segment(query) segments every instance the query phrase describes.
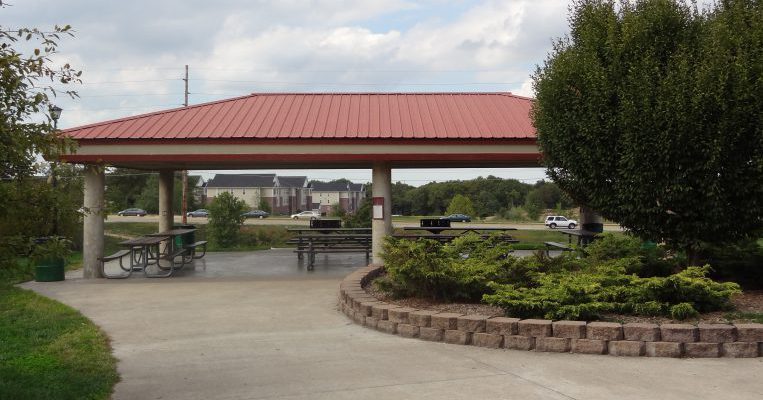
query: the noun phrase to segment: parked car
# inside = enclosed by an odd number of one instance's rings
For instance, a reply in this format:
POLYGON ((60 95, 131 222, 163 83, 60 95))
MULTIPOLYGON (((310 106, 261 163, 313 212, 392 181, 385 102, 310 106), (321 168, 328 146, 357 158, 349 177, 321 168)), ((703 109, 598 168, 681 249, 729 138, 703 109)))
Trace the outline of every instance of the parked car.
POLYGON ((452 222, 471 222, 471 217, 467 215, 463 214, 453 214, 446 216, 440 218, 442 219, 447 219, 451 221, 452 222))
POLYGON ((261 219, 265 218, 269 216, 269 213, 266 212, 261 210, 251 210, 253 211, 249 211, 242 214, 245 218, 257 218, 261 219))
POLYGON ((577 221, 570 219, 565 218, 567 217, 561 216, 547 216, 544 225, 552 229, 559 227, 566 227, 570 229, 574 229, 578 225, 577 221))
POLYGON ((293 214, 289 217, 296 220, 301 219, 316 219, 320 218, 320 214, 318 212, 314 211, 303 211, 297 214, 293 214))
POLYGON ((118 216, 138 216, 142 217, 148 214, 145 210, 137 208, 127 208, 129 209, 122 210, 118 212, 117 213, 118 216))
POLYGON ((210 215, 209 214, 208 210, 204 209, 197 209, 197 210, 189 212, 186 215, 189 217, 207 217, 210 215))

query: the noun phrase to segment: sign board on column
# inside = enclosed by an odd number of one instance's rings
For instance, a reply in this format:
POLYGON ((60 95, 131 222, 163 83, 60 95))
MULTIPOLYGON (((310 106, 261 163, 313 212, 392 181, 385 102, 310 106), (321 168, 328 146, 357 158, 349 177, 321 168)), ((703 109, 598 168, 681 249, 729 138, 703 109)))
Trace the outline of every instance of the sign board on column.
POLYGON ((373 214, 372 216, 374 220, 383 220, 384 218, 384 197, 373 197, 372 202, 373 200, 373 214))

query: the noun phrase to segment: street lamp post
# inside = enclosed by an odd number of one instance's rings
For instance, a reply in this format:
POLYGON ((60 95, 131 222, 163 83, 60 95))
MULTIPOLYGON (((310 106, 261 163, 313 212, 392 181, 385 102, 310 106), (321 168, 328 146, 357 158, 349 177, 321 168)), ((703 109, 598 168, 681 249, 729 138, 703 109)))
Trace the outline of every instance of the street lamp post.
MULTIPOLYGON (((50 117, 53 121, 53 132, 55 133, 57 130, 57 122, 60 117, 63 110, 59 107, 55 105, 49 106, 49 113, 50 117)), ((57 185, 56 170, 56 160, 51 160, 50 165, 50 173, 49 182, 54 191, 57 185)), ((53 231, 53 235, 56 236, 58 235, 58 225, 59 213, 58 204, 54 208, 53 231)))

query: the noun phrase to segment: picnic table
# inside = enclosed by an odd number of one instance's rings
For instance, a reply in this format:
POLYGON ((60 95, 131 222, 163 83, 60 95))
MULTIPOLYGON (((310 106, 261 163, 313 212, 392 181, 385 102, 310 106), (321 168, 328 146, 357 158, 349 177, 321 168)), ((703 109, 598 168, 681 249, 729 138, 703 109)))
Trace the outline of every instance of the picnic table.
POLYGON ((146 277, 168 277, 193 259, 203 257, 206 252, 206 241, 200 241, 193 243, 184 243, 176 244, 176 237, 186 235, 195 231, 196 229, 183 228, 154 233, 120 242, 121 246, 126 248, 115 253, 101 258, 102 275, 107 278, 120 279, 129 277, 133 271, 143 271, 146 277), (121 269, 127 273, 119 275, 107 275, 104 270, 106 262, 118 260, 121 269), (167 272, 152 274, 147 271, 150 264, 156 264, 157 269, 167 272), (129 255, 129 266, 125 267, 123 259, 129 255), (169 260, 169 266, 163 266, 160 260, 169 260), (202 248, 203 252, 198 256, 197 248, 202 248), (176 267, 176 258, 180 258, 179 266, 176 267), (161 243, 166 243, 166 248, 161 248, 161 243))
POLYGON ((578 230, 563 229, 558 232, 568 235, 568 242, 567 244, 551 241, 545 242, 547 255, 551 249, 566 251, 573 251, 573 244, 572 240, 574 236, 577 239, 576 244, 579 246, 584 246, 601 236, 598 236, 599 232, 595 232, 582 229, 578 230))
POLYGON ((568 242, 571 246, 572 242, 572 238, 576 237, 577 241, 577 245, 582 245, 584 246, 588 244, 599 237, 600 232, 595 232, 582 229, 575 230, 565 229, 558 230, 560 233, 568 235, 568 242))
POLYGON ((506 232, 517 230, 516 228, 482 227, 404 227, 403 231, 427 231, 431 234, 396 234, 391 236, 397 238, 415 240, 422 238, 436 240, 445 243, 452 241, 456 238, 471 232, 479 234, 482 239, 486 239, 491 236, 485 232, 501 232, 500 237, 502 241, 509 243, 518 243, 518 240, 514 239, 511 235, 506 234, 506 232), (447 232, 445 235, 441 232, 447 232))
POLYGON ((368 260, 370 258, 372 237, 370 228, 293 228, 287 230, 298 234, 286 243, 296 245, 295 252, 300 260, 307 254, 308 258, 308 269, 312 270, 314 266, 316 254, 337 253, 365 253, 368 260))

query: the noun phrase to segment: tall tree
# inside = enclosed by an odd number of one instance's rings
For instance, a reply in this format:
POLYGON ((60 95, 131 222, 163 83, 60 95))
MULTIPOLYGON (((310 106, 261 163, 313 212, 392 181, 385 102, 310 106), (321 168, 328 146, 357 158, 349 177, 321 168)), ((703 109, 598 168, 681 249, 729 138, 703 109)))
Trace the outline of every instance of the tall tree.
POLYGON ((470 216, 475 215, 475 211, 472 202, 470 198, 457 193, 451 200, 447 208, 446 213, 449 214, 465 214, 470 216))
MULTIPOLYGON (((65 85, 79 81, 80 72, 73 69, 67 63, 59 68, 54 67, 50 58, 56 53, 61 36, 71 36, 70 26, 56 27, 50 32, 27 28, 13 29, 0 25, 0 197, 4 203, 0 210, 0 268, 12 261, 19 248, 17 244, 32 236, 41 236, 53 233, 74 236, 79 215, 75 212, 80 204, 68 194, 77 192, 78 180, 63 180, 56 191, 46 183, 31 176, 41 171, 35 161, 40 154, 54 160, 61 151, 69 151, 73 146, 72 142, 63 139, 52 127, 50 113, 51 99, 60 92, 51 85, 65 85)), ((64 91, 65 96, 77 96, 74 91, 64 91)), ((5 6, 0 1, 0 8, 5 6)))
POLYGON ((605 217, 618 222, 643 238, 666 242, 691 254, 704 242, 731 242, 754 234, 761 229, 763 217, 763 39, 763 2, 752 0, 724 0, 701 12, 686 2, 674 0, 644 0, 616 2, 612 0, 578 0, 572 8, 571 34, 556 43, 552 52, 533 77, 537 97, 532 114, 549 176, 577 202, 595 209, 605 217))
MULTIPOLYGON (((58 92, 51 84, 67 84, 80 81, 81 71, 76 71, 66 64, 60 68, 53 68, 50 57, 57 53, 58 43, 62 35, 71 36, 71 29, 68 25, 63 27, 56 26, 51 32, 25 28, 10 30, 5 26, 0 25, 0 133, 0 179, 20 179, 35 172, 35 156, 42 154, 53 159, 63 150, 69 150, 72 145, 70 141, 63 140, 57 132, 53 132, 49 110, 52 105, 50 96, 55 96, 58 92), (21 53, 14 46, 29 48, 30 54, 21 53)), ((65 91, 65 95, 76 96, 74 91, 65 91)))

